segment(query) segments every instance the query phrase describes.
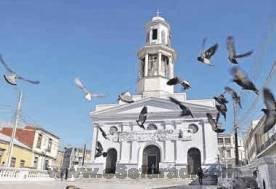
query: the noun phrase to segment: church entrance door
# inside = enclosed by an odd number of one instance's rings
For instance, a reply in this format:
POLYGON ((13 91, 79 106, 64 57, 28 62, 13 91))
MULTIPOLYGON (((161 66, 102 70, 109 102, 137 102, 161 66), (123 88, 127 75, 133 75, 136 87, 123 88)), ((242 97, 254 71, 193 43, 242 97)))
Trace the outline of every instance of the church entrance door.
POLYGON ((146 147, 143 152, 143 158, 142 173, 145 174, 158 174, 159 172, 160 154, 160 150, 157 146, 153 145, 150 145, 146 147))
POLYGON ((106 162, 106 166, 105 173, 114 174, 115 174, 116 168, 117 156, 117 152, 116 150, 112 148, 113 149, 109 149, 107 152, 106 162))
POLYGON ((188 150, 188 161, 187 159, 188 165, 188 174, 196 174, 199 167, 201 167, 201 154, 199 149, 195 148, 192 148, 188 150))

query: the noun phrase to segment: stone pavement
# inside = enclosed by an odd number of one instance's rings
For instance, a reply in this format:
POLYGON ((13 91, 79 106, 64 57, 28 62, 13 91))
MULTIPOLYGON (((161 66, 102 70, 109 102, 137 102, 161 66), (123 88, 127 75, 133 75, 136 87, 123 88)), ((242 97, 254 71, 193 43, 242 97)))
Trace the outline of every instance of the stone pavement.
POLYGON ((80 180, 72 182, 66 181, 54 181, 48 182, 44 181, 38 182, 0 182, 0 188, 3 189, 64 189, 68 185, 73 185, 78 187, 81 189, 89 189, 93 188, 98 189, 150 189, 154 188, 154 189, 158 188, 167 189, 215 189, 217 186, 188 186, 188 180, 166 179, 156 179, 126 180, 116 179, 118 180, 112 179, 91 179, 87 180, 80 180))

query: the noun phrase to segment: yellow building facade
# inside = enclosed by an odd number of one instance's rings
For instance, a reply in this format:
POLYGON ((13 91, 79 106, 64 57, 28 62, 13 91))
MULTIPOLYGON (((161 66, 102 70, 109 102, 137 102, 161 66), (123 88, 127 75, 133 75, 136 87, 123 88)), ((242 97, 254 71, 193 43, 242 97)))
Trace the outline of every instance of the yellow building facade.
MULTIPOLYGON (((23 167, 29 167, 27 168, 33 167, 33 153, 31 149, 22 143, 15 139, 12 153, 11 157, 12 157, 10 166, 18 168, 23 167)), ((10 137, 2 134, 0 132, 0 165, 3 166, 8 162, 8 151, 10 139, 10 137)))

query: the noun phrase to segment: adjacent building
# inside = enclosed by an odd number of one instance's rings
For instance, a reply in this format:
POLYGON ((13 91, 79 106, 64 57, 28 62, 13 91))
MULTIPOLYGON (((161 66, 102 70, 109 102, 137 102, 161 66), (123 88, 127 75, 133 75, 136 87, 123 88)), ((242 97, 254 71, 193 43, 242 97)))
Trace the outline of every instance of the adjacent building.
POLYGON ((264 133, 263 130, 265 117, 264 115, 261 119, 253 121, 252 122, 251 126, 244 139, 246 148, 246 155, 249 162, 262 157, 269 156, 276 156, 276 126, 272 127, 268 132, 264 133))
MULTIPOLYGON (((227 168, 231 168, 235 167, 235 138, 234 134, 230 134, 222 133, 218 135, 218 141, 219 155, 220 163, 226 167, 227 168)), ((246 159, 245 156, 245 151, 243 143, 243 139, 239 137, 238 140, 238 147, 239 161, 239 165, 245 164, 246 159)))
MULTIPOLYGON (((33 163, 33 153, 31 148, 21 142, 16 139, 15 138, 14 143, 13 150, 11 156, 11 161, 10 165, 11 167, 22 168, 28 168, 32 167, 33 163)), ((8 136, 1 133, 0 134, 0 166, 5 166, 8 161, 8 150, 11 138, 11 137, 8 136)))
POLYGON ((82 167, 86 167, 90 162, 91 164, 91 151, 83 148, 77 148, 71 147, 69 148, 65 148, 63 160, 62 169, 73 169, 75 170, 82 167))
POLYGON ((270 188, 276 188, 276 179, 275 181, 276 175, 276 124, 268 132, 264 133, 263 130, 264 126, 265 116, 263 116, 258 120, 252 121, 251 126, 244 140, 246 155, 249 164, 247 166, 251 173, 256 170, 258 174, 257 180, 261 189, 270 188))
MULTIPOLYGON (((30 126, 27 126, 23 128, 17 128, 15 138, 22 143, 31 149, 33 153, 32 162, 32 167, 36 169, 43 170, 45 170, 51 168, 56 159, 58 154, 59 142, 59 137, 58 137, 52 133, 42 128, 30 126)), ((10 127, 5 127, 1 128, 0 133, 5 134, 3 135, 11 136, 12 134, 12 128, 10 127)))
POLYGON ((134 103, 126 103, 120 100, 114 104, 107 104, 97 105, 95 110, 91 114, 93 134, 92 149, 92 168, 98 168, 100 173, 115 173, 117 166, 126 166, 128 171, 132 167, 140 171, 140 173, 157 173, 168 168, 184 169, 185 174, 195 174, 199 166, 207 168, 217 162, 218 149, 217 134, 213 130, 206 117, 207 112, 215 116, 217 112, 215 106, 215 101, 212 99, 202 99, 192 100, 188 98, 186 93, 174 93, 174 86, 170 86, 166 84, 168 80, 174 77, 174 69, 176 57, 176 52, 171 45, 171 28, 169 24, 163 17, 156 16, 145 25, 146 33, 146 45, 137 52, 139 69, 137 85, 137 94, 133 95, 134 103), (191 109, 193 116, 182 116, 181 110, 178 105, 172 102, 168 97, 173 97, 191 109), (138 126, 136 122, 140 112, 145 105, 148 109, 147 119, 144 125, 145 129, 138 126), (108 156, 95 158, 97 142, 100 142, 108 156), (107 139, 104 138, 99 129, 100 127, 107 135, 107 139))

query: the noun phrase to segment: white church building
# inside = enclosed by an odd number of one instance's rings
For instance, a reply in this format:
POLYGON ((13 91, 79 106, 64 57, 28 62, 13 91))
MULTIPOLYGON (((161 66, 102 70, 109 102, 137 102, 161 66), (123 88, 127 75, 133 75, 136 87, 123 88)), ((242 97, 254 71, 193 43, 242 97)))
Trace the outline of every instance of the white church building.
POLYGON ((128 169, 135 168, 141 173, 145 174, 160 173, 160 169, 173 168, 185 170, 185 174, 195 174, 199 166, 207 167, 213 164, 217 163, 218 149, 217 133, 213 131, 211 125, 207 122, 206 113, 208 112, 215 116, 217 112, 215 106, 215 101, 212 99, 189 100, 186 93, 174 93, 174 86, 170 86, 166 84, 168 80, 174 76, 174 67, 176 56, 176 52, 171 46, 171 29, 169 24, 164 18, 157 15, 145 26, 146 32, 146 45, 138 51, 139 71, 139 75, 137 85, 137 92, 133 97, 134 103, 126 103, 119 100, 116 104, 105 104, 97 105, 94 111, 90 113, 92 121, 93 136, 92 143, 92 168, 98 168, 100 174, 105 173, 115 173, 118 166, 123 165, 128 169), (181 109, 174 103, 170 101, 169 97, 174 97, 190 108, 194 116, 181 116, 181 109), (145 124, 145 129, 138 126, 136 122, 141 110, 145 105, 148 109, 148 116, 145 124), (94 157, 96 152, 96 144, 97 140, 101 143, 105 152, 107 152, 107 156, 94 157), (107 140, 102 136, 99 127, 107 134, 107 140))

